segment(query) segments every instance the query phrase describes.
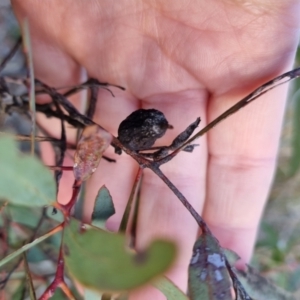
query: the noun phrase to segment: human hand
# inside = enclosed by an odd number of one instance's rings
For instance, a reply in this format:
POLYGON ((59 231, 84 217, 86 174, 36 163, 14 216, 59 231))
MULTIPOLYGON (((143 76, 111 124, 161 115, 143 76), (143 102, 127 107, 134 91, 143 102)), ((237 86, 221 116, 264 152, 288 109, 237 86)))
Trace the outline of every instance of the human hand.
MULTIPOLYGON (((57 87, 74 85, 82 81, 82 67, 86 69, 88 76, 126 87, 125 93, 114 89, 115 99, 106 90, 100 90, 94 120, 116 136, 119 123, 133 111, 142 108, 155 108, 163 112, 173 128, 159 141, 159 145, 167 145, 174 137, 199 116, 203 127, 236 102, 264 82, 291 68, 299 36, 299 1, 291 0, 282 2, 217 0, 205 1, 172 1, 168 0, 150 1, 135 0, 123 2, 98 0, 84 1, 55 1, 13 0, 13 5, 19 21, 28 16, 33 48, 35 76, 49 85, 57 87)), ((223 247, 229 248, 237 252, 246 263, 250 259, 260 218, 274 173, 278 143, 288 86, 282 86, 263 96, 252 104, 226 120, 199 140, 200 145, 192 154, 182 152, 168 164, 162 166, 162 170, 203 217, 223 247)), ((154 237, 163 236, 176 241, 180 251, 179 259, 168 276, 185 291, 187 280, 187 267, 198 230, 197 224, 164 183, 149 170, 145 170, 142 189, 138 226, 137 247, 142 248, 154 237)), ((105 184, 111 192, 117 212, 108 222, 108 227, 114 230, 118 228, 138 167, 135 161, 124 154, 116 157, 117 163, 112 165, 104 160, 87 184, 84 218, 88 220, 91 214, 94 198, 100 186, 105 184)), ((73 175, 65 172, 59 192, 59 201, 66 202, 70 199, 70 188, 73 182, 73 175)), ((160 299, 156 291, 151 290, 146 293, 134 295, 135 299, 160 299)), ((58 136, 60 125, 58 121, 45 125, 51 134, 58 136)), ((73 96, 72 101, 78 108, 82 107, 82 98, 73 96)), ((39 121, 44 124, 49 121, 39 115, 39 121)), ((113 157, 113 149, 109 148, 106 155, 113 157)), ((74 131, 69 130, 69 138, 74 140, 74 131)), ((72 159, 66 159, 65 164, 72 165, 72 159)), ((50 158, 44 153, 45 160, 50 158)))

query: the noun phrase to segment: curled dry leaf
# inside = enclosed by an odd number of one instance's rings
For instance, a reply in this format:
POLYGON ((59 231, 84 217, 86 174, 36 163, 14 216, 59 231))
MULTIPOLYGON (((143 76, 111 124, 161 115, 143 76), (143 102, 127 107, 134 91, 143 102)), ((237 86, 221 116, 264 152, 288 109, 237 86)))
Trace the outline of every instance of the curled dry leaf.
POLYGON ((74 175, 76 180, 83 181, 87 180, 95 171, 97 168, 101 159, 103 152, 107 149, 110 144, 112 140, 112 135, 98 126, 99 125, 93 124, 95 125, 86 126, 82 133, 78 143, 76 151, 74 157, 74 175))
POLYGON ((192 134, 194 131, 198 126, 200 122, 200 117, 199 117, 182 132, 174 139, 170 147, 172 149, 176 149, 176 148, 181 146, 184 142, 188 140, 188 139, 192 134))

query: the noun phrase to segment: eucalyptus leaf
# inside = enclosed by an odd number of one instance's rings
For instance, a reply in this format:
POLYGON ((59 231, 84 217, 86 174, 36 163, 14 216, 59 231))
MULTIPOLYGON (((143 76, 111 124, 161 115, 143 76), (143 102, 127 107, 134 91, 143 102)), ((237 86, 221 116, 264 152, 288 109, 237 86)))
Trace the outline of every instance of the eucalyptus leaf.
POLYGON ((170 267, 175 258, 176 252, 175 246, 170 242, 159 240, 155 240, 145 251, 136 254, 126 248, 126 239, 124 235, 117 234, 101 230, 92 226, 84 225, 86 229, 82 229, 81 223, 71 218, 69 225, 65 227, 64 238, 64 254, 66 265, 70 274, 85 287, 105 292, 117 292, 130 290, 142 285, 150 281, 155 277, 163 273, 170 267))
POLYGON ((87 300, 99 300, 101 299, 101 295, 100 293, 90 289, 86 288, 84 290, 84 299, 87 300))
POLYGON ((27 253, 26 258, 27 256, 27 261, 30 263, 37 263, 46 260, 48 258, 41 248, 40 245, 36 245, 28 250, 27 253))
POLYGON ((9 204, 6 208, 10 215, 13 221, 17 223, 22 224, 29 227, 34 228, 36 227, 42 214, 42 212, 41 208, 36 208, 9 204))
POLYGON ((240 260, 240 256, 235 252, 232 250, 223 248, 223 252, 225 255, 228 261, 231 266, 234 266, 237 261, 240 260))
POLYGON ((100 228, 105 229, 105 223, 108 218, 115 214, 115 210, 111 195, 105 185, 103 185, 99 190, 97 196, 95 200, 94 209, 92 215, 92 225, 93 225, 100 228))
POLYGON ((55 212, 53 208, 54 207, 47 207, 47 208, 45 213, 47 217, 59 223, 62 223, 64 220, 64 216, 61 210, 56 209, 55 212))
POLYGON ((54 300, 67 300, 67 298, 63 292, 60 288, 57 288, 54 293, 54 295, 49 299, 54 300))
POLYGON ((189 267, 189 293, 191 300, 232 300, 231 291, 231 281, 229 277, 223 252, 217 240, 211 235, 207 233, 203 233, 198 239, 194 245, 193 252, 189 267))
POLYGON ((11 300, 17 300, 24 299, 24 297, 26 290, 26 279, 23 279, 17 288, 11 296, 11 300))
POLYGON ((50 205, 55 202, 56 196, 56 189, 53 177, 50 171, 35 157, 26 155, 22 155, 18 152, 16 144, 11 137, 0 137, 0 199, 6 200, 10 203, 26 206, 40 206, 50 205))

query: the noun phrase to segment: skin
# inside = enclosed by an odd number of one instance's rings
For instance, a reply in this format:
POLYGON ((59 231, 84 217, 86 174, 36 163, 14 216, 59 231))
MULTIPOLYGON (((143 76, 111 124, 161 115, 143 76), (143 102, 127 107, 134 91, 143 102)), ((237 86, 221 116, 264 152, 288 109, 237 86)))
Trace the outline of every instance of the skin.
MULTIPOLYGON (((299 22, 300 2, 295 0, 277 1, 248 1, 212 0, 178 1, 170 0, 144 1, 138 0, 116 1, 95 0, 85 1, 57 1, 16 0, 11 2, 20 22, 26 17, 29 21, 34 56, 35 76, 50 85, 57 87, 73 85, 83 80, 82 67, 92 77, 126 87, 125 93, 114 89, 115 99, 105 90, 100 91, 94 120, 115 135, 120 122, 137 108, 155 108, 162 111, 174 127, 159 141, 158 145, 165 145, 200 115, 201 128, 258 86, 292 67, 299 36, 299 22)), ((210 228, 224 247, 234 249, 242 258, 243 262, 248 262, 251 256, 259 223, 274 173, 278 144, 288 87, 285 85, 271 91, 212 130, 199 140, 200 145, 192 154, 181 153, 169 163, 163 166, 162 170, 206 220, 210 228)), ((182 289, 187 290, 187 267, 198 229, 194 220, 163 182, 146 169, 142 188, 138 227, 137 247, 144 248, 154 237, 163 236, 177 242, 179 250, 179 256, 177 262, 167 275, 182 289)), ((87 199, 94 199, 99 187, 105 184, 111 192, 117 212, 108 222, 108 228, 117 230, 137 171, 137 163, 124 154, 117 158, 117 165, 102 161, 99 167, 87 184, 87 199)), ((73 181, 73 174, 65 172, 59 192, 59 201, 68 202, 73 181)), ((147 288, 132 294, 131 299, 164 299, 160 292, 147 288)), ((60 124, 39 116, 39 121, 51 134, 58 135, 60 124)), ((84 210, 84 220, 90 219, 93 203, 87 200, 84 210)), ((82 109, 82 96, 72 97, 73 104, 82 109)), ((45 162, 51 163, 50 149, 44 145, 45 162)), ((70 129, 68 134, 69 140, 74 140, 74 132, 70 129)), ((65 160, 65 165, 73 165, 72 157, 65 160)), ((115 157, 112 149, 108 149, 106 155, 115 157)))

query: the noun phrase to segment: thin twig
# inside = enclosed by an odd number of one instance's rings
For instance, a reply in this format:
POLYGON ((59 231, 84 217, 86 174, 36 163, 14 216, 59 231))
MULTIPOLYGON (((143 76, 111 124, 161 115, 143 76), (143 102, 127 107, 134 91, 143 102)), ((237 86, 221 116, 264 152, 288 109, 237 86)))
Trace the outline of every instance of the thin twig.
POLYGON ((229 116, 235 113, 239 110, 252 102, 264 94, 273 89, 279 86, 299 77, 300 75, 300 67, 293 70, 285 73, 267 82, 249 94, 241 100, 227 110, 218 117, 211 122, 205 127, 197 133, 195 135, 169 155, 157 161, 159 166, 171 160, 180 151, 193 142, 198 138, 206 133, 211 129, 229 116))
POLYGON ((95 113, 97 101, 97 99, 99 88, 98 86, 92 86, 89 88, 90 94, 88 106, 88 110, 87 108, 86 114, 88 118, 93 119, 95 113))
POLYGON ((31 300, 36 300, 36 296, 34 287, 32 277, 30 271, 29 265, 27 260, 26 253, 23 253, 23 257, 25 269, 26 275, 26 280, 29 287, 29 291, 30 297, 31 300))
POLYGON ((235 290, 236 295, 236 299, 239 299, 239 295, 243 297, 242 300, 253 300, 253 298, 248 295, 248 294, 239 280, 235 273, 226 256, 226 255, 223 254, 223 257, 224 256, 227 269, 232 280, 234 290, 235 290))
POLYGON ((121 221, 119 229, 119 232, 124 233, 126 230, 129 220, 131 210, 133 202, 136 197, 137 192, 141 181, 143 170, 144 169, 140 167, 138 170, 134 183, 132 187, 130 195, 121 221))
POLYGON ((39 80, 36 79, 36 83, 38 84, 44 89, 45 93, 49 94, 52 98, 54 100, 58 103, 63 106, 63 107, 69 114, 71 116, 76 120, 85 125, 89 125, 96 124, 86 116, 82 114, 80 114, 73 104, 63 95, 57 92, 55 88, 50 87, 44 83, 39 80))
MULTIPOLYGON (((132 222, 130 230, 130 238, 129 247, 132 249, 136 249, 136 241, 137 233, 138 219, 138 215, 140 203, 140 196, 141 190, 142 189, 138 188, 136 198, 136 202, 135 200, 133 211, 132 222)), ((139 185, 140 186, 142 182, 142 177, 139 185)))
POLYGON ((10 59, 12 59, 12 58, 15 54, 19 48, 22 42, 22 37, 19 37, 16 42, 12 49, 9 52, 3 60, 0 65, 0 72, 4 71, 3 70, 6 66, 10 59))
MULTIPOLYGON (((56 143, 60 143, 62 142, 58 139, 51 137, 35 136, 35 140, 38 142, 44 142, 48 141, 56 143)), ((28 135, 17 135, 17 134, 12 136, 13 138, 14 139, 18 141, 30 141, 31 139, 32 138, 28 135)), ((2 135, 4 136, 8 134, 7 132, 1 132, 0 130, 0 136, 2 135)))
POLYGON ((150 168, 158 177, 164 181, 167 186, 171 189, 176 196, 186 208, 194 218, 203 232, 204 232, 208 234, 212 234, 211 233, 208 227, 205 222, 202 218, 188 201, 183 195, 176 187, 163 173, 158 167, 155 167, 151 166, 150 168))
POLYGON ((97 79, 91 78, 86 81, 86 82, 76 86, 72 87, 70 90, 63 94, 66 98, 67 97, 83 89, 89 88, 96 87, 108 90, 114 98, 114 94, 111 91, 111 90, 106 87, 110 87, 109 86, 118 88, 122 90, 125 90, 125 88, 121 86, 108 83, 99 82, 97 79))
MULTIPOLYGON (((74 118, 69 115, 65 114, 59 114, 56 110, 52 109, 53 103, 48 103, 46 104, 36 104, 36 111, 43 113, 48 118, 52 117, 63 120, 67 122, 76 128, 82 128, 84 127, 84 123, 74 119, 74 118)), ((29 108, 29 104, 27 100, 24 99, 19 97, 19 101, 15 101, 14 103, 6 105, 5 108, 5 113, 11 114, 13 112, 23 113, 23 114, 27 113, 29 108)))
MULTIPOLYGON (((65 125, 63 120, 61 118, 61 132, 60 143, 58 144, 54 144, 53 146, 55 150, 55 160, 56 166, 62 166, 64 160, 65 154, 67 147, 67 141, 65 125)), ((58 192, 59 182, 62 176, 63 170, 61 169, 57 169, 59 170, 55 170, 55 179, 57 190, 57 194, 58 192)), ((61 114, 63 114, 62 110, 59 105, 59 104, 54 101, 57 111, 61 114)))
POLYGON ((35 151, 35 143, 36 121, 36 111, 35 90, 35 85, 34 74, 33 61, 31 44, 29 26, 28 20, 26 19, 23 24, 24 36, 24 50, 27 60, 29 75, 29 104, 31 119, 31 155, 34 155, 35 151))

